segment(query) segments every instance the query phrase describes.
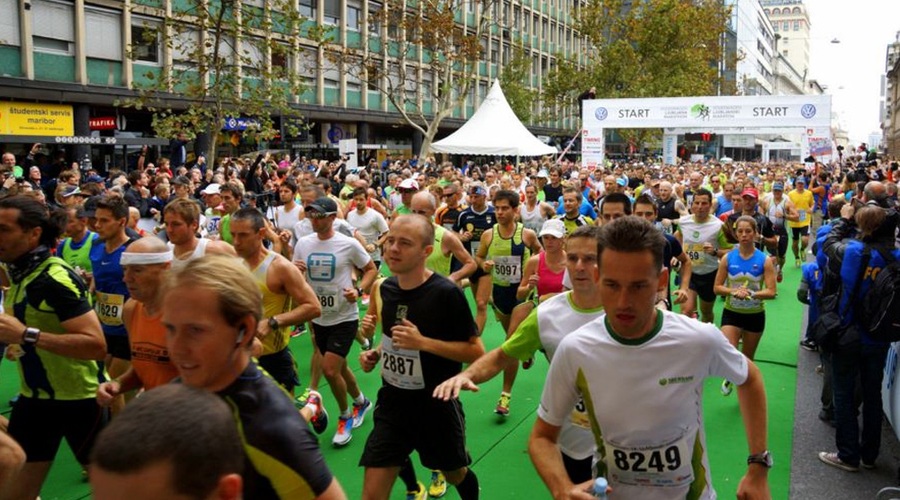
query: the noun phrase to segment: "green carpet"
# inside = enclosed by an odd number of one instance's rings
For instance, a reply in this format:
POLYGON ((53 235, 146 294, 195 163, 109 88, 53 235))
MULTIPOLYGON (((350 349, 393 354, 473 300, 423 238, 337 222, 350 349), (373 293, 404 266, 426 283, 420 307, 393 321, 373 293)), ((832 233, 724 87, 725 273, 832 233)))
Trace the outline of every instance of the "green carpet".
MULTIPOLYGON (((510 417, 502 420, 492 412, 500 391, 500 376, 483 385, 479 393, 467 393, 462 398, 467 419, 467 441, 482 490, 482 499, 547 498, 546 490, 533 468, 527 454, 527 438, 530 433, 547 366, 543 359, 539 359, 531 370, 519 372, 514 391, 510 417)), ((798 336, 801 308, 794 294, 801 272, 789 265, 776 300, 767 302, 767 329, 757 354, 758 365, 764 374, 768 397, 769 423, 768 441, 777 465, 769 475, 773 498, 788 498, 798 336)), ((711 379, 705 386, 704 407, 707 439, 714 487, 721 498, 734 498, 739 481, 746 470, 746 441, 736 395, 725 398, 718 392, 721 380, 711 379)), ((354 438, 346 448, 336 449, 330 445, 333 424, 320 440, 326 460, 352 500, 361 497, 363 471, 357 464, 372 424, 369 418, 362 427, 354 431, 354 438)), ((43 500, 88 498, 89 490, 67 446, 63 445, 41 495, 43 500)), ((16 393, 18 380, 13 363, 4 360, 0 366, 0 413, 9 414, 8 400, 16 393)), ((301 380, 307 382, 311 345, 307 335, 292 339, 291 347, 300 365, 301 380)), ((359 369, 354 348, 350 358, 363 392, 373 398, 381 384, 377 373, 363 374, 359 369)), ((490 312, 484 339, 487 349, 499 346, 503 336, 500 327, 490 312)), ((337 415, 336 404, 323 383, 324 400, 333 420, 337 415)), ((420 481, 427 483, 430 474, 413 458, 420 481)), ((398 483, 391 498, 403 498, 402 486, 398 483)), ((452 487, 445 498, 459 499, 452 487)), ((719 301, 716 314, 720 317, 721 305, 719 301)))

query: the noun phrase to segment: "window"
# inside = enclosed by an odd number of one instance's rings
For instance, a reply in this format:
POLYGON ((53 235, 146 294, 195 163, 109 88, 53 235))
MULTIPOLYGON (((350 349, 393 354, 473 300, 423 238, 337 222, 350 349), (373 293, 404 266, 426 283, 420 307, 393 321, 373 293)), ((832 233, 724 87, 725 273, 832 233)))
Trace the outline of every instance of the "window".
POLYGON ((362 17, 362 11, 360 5, 356 2, 348 2, 347 4, 346 28, 351 31, 360 31, 361 25, 360 21, 362 17))
POLYGON ((324 0, 324 17, 323 19, 325 24, 335 25, 339 25, 341 16, 341 9, 340 0, 324 0))
POLYGON ((377 35, 381 35, 381 19, 377 14, 381 12, 382 8, 382 4, 377 2, 370 1, 368 5, 369 7, 369 34, 379 36, 377 35))
POLYGON ((270 63, 273 69, 273 70, 286 73, 290 71, 291 62, 290 55, 290 47, 285 44, 278 43, 271 49, 270 63))
POLYGON ((131 42, 132 58, 137 61, 159 64, 161 63, 159 55, 160 51, 159 24, 149 21, 145 21, 133 16, 132 21, 140 24, 132 25, 131 42))
POLYGON ((799 14, 801 13, 801 9, 799 7, 795 7, 792 9, 792 13, 795 14, 799 14))
POLYGON ((299 0, 299 11, 300 15, 310 19, 315 20, 317 16, 317 0, 299 0))
POLYGON ((491 63, 495 64, 499 63, 499 43, 495 38, 491 43, 490 57, 491 63))
POLYGON ((773 15, 780 15, 781 12, 779 8, 778 9, 777 7, 773 9, 772 12, 773 15))
POLYGON ((785 31, 789 31, 790 29, 790 22, 788 21, 783 21, 782 26, 782 30, 785 31))
POLYGON ((466 0, 466 11, 469 13, 474 13, 475 11, 475 5, 477 0, 466 0))
POLYGON ((778 33, 780 24, 778 23, 773 23, 773 31, 778 33))
POLYGON ((782 51, 782 55, 786 57, 788 56, 788 51, 789 50, 785 49, 783 50, 782 51))
POLYGON ((794 22, 793 20, 793 30, 795 31, 799 31, 800 27, 800 22, 799 20, 795 20, 794 22))
POLYGON ((433 94, 433 87, 430 74, 427 72, 423 72, 422 76, 422 80, 420 89, 422 96, 423 101, 428 102, 433 100, 432 92, 433 94))
POLYGON ((197 56, 200 49, 200 44, 199 31, 188 28, 174 34, 172 45, 173 58, 175 62, 188 63, 192 64, 199 59, 197 56))
POLYGON ((34 0, 32 4, 33 26, 33 41, 35 50, 46 52, 64 53, 70 55, 74 53, 74 4, 67 4, 44 0, 34 0))
POLYGON ((324 82, 324 86, 327 88, 338 88, 340 83, 341 73, 339 67, 336 63, 332 62, 325 58, 322 70, 324 82))
POLYGON ((0 45, 7 45, 18 46, 21 44, 19 26, 18 1, 14 0, 0 0, 0 12, 6 13, 0 17, 0 45))

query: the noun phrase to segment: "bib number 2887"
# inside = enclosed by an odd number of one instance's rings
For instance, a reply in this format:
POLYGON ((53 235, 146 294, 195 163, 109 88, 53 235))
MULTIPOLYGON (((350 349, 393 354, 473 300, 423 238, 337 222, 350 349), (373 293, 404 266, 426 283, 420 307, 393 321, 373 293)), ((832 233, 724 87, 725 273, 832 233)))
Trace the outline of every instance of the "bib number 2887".
POLYGON ((671 446, 662 451, 658 450, 654 450, 646 452, 636 451, 632 451, 628 452, 618 449, 613 452, 613 457, 616 467, 623 471, 628 471, 637 473, 646 472, 654 472, 661 473, 667 470, 672 471, 677 470, 682 464, 681 455, 678 446, 671 446))
POLYGON ((415 359, 405 357, 385 352, 383 355, 383 367, 384 369, 399 375, 410 375, 414 373, 415 359))

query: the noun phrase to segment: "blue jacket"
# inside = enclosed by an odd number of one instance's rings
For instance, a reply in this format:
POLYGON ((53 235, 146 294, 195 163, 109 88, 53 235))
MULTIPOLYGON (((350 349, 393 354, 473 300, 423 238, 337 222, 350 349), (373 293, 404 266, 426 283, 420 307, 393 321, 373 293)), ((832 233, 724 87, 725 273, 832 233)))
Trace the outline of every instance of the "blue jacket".
MULTIPOLYGON (((871 257, 865 270, 861 269, 865 244, 858 240, 850 240, 846 245, 844 256, 841 267, 841 273, 842 289, 839 304, 839 310, 843 313, 842 324, 846 326, 852 324, 859 324, 859 320, 856 316, 857 305, 865 298, 867 293, 873 285, 875 276, 887 265, 887 261, 873 248, 871 252, 871 257), (861 278, 859 289, 855 297, 850 297, 861 278)), ((893 258, 900 260, 900 249, 892 249, 893 258)), ((875 343, 863 333, 862 338, 864 343, 875 343)))

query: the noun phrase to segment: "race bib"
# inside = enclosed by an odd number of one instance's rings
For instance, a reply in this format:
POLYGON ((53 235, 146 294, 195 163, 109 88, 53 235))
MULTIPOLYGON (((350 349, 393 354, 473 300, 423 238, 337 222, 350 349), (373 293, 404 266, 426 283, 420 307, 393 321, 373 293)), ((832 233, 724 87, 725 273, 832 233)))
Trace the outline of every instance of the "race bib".
POLYGON ((493 273, 495 279, 498 283, 506 285, 516 284, 520 283, 522 274, 522 258, 519 256, 497 256, 493 258, 494 262, 493 273))
POLYGON ((424 389, 425 385, 421 364, 420 351, 394 348, 391 337, 383 336, 382 343, 382 378, 391 385, 401 389, 411 390, 424 389))
POLYGON ((799 222, 805 222, 806 220, 807 215, 807 211, 805 210, 799 210, 799 222))
POLYGON ((570 416, 570 420, 573 426, 589 430, 592 429, 583 399, 579 397, 578 401, 570 416))
POLYGON ((702 262, 705 254, 702 243, 692 243, 685 246, 684 250, 687 255, 692 262, 692 264, 698 264, 702 262))
POLYGON ((636 447, 621 446, 606 440, 606 456, 609 478, 618 483, 637 486, 666 487, 678 487, 691 483, 694 477, 691 459, 692 455, 686 433, 674 440, 661 444, 636 447))
POLYGON ((470 243, 471 248, 472 252, 471 252, 473 257, 477 255, 478 254, 478 250, 480 247, 480 238, 479 240, 473 239, 470 243))
POLYGON ((340 309, 340 300, 344 299, 337 286, 331 285, 316 285, 314 288, 322 309, 322 315, 329 313, 333 314, 338 312, 340 309))
POLYGON ((214 215, 209 217, 207 221, 207 233, 210 235, 214 235, 219 233, 219 228, 221 221, 221 216, 214 215))
POLYGON ((122 316, 125 299, 124 295, 104 293, 98 291, 96 294, 97 301, 96 306, 96 311, 102 324, 109 326, 119 326, 123 325, 123 321, 122 316))

